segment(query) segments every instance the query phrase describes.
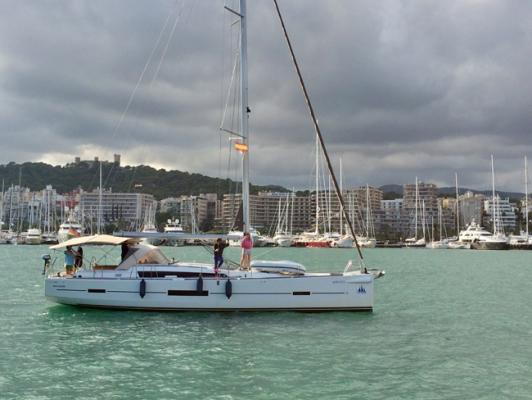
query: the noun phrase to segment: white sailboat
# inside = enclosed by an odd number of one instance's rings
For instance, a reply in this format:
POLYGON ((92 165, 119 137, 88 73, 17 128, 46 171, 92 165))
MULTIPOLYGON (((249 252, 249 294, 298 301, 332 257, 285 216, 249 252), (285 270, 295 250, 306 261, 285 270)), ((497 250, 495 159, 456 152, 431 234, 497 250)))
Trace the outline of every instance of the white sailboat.
POLYGON ((321 210, 320 203, 320 189, 319 185, 320 169, 320 165, 319 161, 320 157, 320 144, 318 134, 316 134, 315 141, 315 203, 314 201, 315 209, 314 231, 302 232, 295 240, 295 246, 298 247, 323 248, 329 248, 334 240, 336 238, 324 234, 320 234, 320 214, 321 210))
POLYGON ((294 238, 291 233, 291 228, 289 228, 289 209, 293 210, 293 194, 292 194, 286 198, 286 203, 283 210, 282 207, 282 198, 279 199, 278 210, 278 221, 273 240, 276 245, 280 247, 288 247, 292 246, 294 238))
MULTIPOLYGON (((343 210, 340 210, 339 217, 339 222, 340 232, 337 234, 330 234, 333 239, 331 242, 331 247, 342 248, 353 248, 354 244, 354 241, 352 236, 348 234, 349 233, 344 234, 343 229, 343 210)), ((343 194, 343 170, 342 159, 340 156, 340 190, 343 194)), ((331 202, 329 199, 329 214, 331 207, 331 202)), ((331 190, 329 186, 329 193, 331 193, 331 190)), ((360 247, 361 245, 359 240, 360 247)), ((329 219, 330 222, 330 216, 329 219)))
POLYGON ((525 197, 524 201, 525 217, 525 231, 521 230, 520 235, 510 235, 509 240, 510 247, 513 249, 532 249, 532 238, 529 233, 528 208, 528 178, 527 155, 524 158, 525 182, 525 197))
MULTIPOLYGON (((70 245, 107 245, 124 246, 124 256, 122 260, 113 264, 96 262, 70 275, 62 273, 49 274, 45 282, 45 294, 48 299, 60 303, 81 306, 140 310, 255 311, 284 310, 311 311, 371 311, 373 307, 374 279, 384 274, 380 270, 369 271, 365 268, 360 251, 360 269, 352 270, 350 261, 342 273, 308 273, 301 264, 288 261, 253 261, 250 270, 230 269, 225 265, 216 276, 213 265, 179 261, 173 262, 166 258, 157 247, 140 243, 134 238, 103 235, 74 239, 52 247, 58 250, 70 245)), ((241 143, 248 147, 247 106, 246 0, 240 0, 240 9, 236 11, 229 9, 240 21, 241 113, 241 143)), ((246 151, 243 158, 243 215, 244 229, 249 229, 249 183, 246 151)), ((314 124, 323 146, 323 142, 305 86, 300 77, 301 83, 314 124)), ((284 26, 280 12, 277 8, 299 77, 300 72, 284 26)), ((202 238, 217 238, 219 235, 201 235, 202 238)), ((346 215, 351 230, 354 234, 352 225, 346 215)), ((132 236, 143 237, 142 232, 132 236)), ((344 200, 339 193, 339 199, 342 204, 344 200)), ((187 235, 192 238, 200 235, 187 235)), ((335 189, 339 190, 335 180, 335 189)))
POLYGON ((456 205, 455 209, 456 217, 456 235, 455 240, 450 240, 448 243, 448 249, 470 249, 470 243, 461 242, 459 238, 460 228, 460 207, 459 200, 458 179, 458 175, 459 174, 455 173, 455 179, 456 201, 456 205))
POLYGON ((425 232, 425 228, 424 213, 422 213, 422 223, 423 237, 418 239, 418 221, 419 199, 419 194, 418 179, 416 176, 415 183, 415 208, 414 212, 415 216, 415 232, 413 237, 405 239, 405 246, 413 248, 426 248, 425 232))
POLYGON ((442 213, 442 209, 441 204, 438 204, 438 213, 439 235, 439 240, 436 241, 434 235, 434 221, 432 221, 432 238, 431 242, 428 243, 426 247, 432 249, 445 249, 449 248, 448 244, 448 240, 444 239, 443 236, 443 228, 442 213))
MULTIPOLYGON (((155 223, 155 211, 151 203, 144 211, 144 218, 142 226, 142 232, 145 233, 155 234, 158 232, 155 223)), ((155 238, 145 238, 146 243, 153 245, 159 245, 163 242, 159 239, 155 238)))
MULTIPOLYGON (((499 199, 495 191, 495 181, 494 162, 493 155, 491 155, 492 188, 491 219, 492 217, 493 232, 489 235, 482 234, 476 239, 471 242, 471 249, 482 250, 505 250, 509 249, 509 243, 508 238, 502 231, 500 218, 499 214, 500 210, 497 204, 499 199)), ((466 231, 471 231, 472 226, 470 225, 466 231)))
POLYGON ((371 210, 369 191, 369 186, 370 185, 366 184, 366 235, 363 237, 357 237, 359 243, 361 247, 370 248, 375 248, 377 243, 371 210))

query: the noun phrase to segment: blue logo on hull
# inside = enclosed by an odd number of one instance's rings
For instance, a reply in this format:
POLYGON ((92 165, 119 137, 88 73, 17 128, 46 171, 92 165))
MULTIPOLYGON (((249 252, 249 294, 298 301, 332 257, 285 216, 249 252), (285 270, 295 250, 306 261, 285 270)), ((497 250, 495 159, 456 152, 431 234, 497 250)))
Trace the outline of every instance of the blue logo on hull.
POLYGON ((362 294, 366 294, 366 289, 362 286, 360 286, 357 290, 358 293, 362 294))

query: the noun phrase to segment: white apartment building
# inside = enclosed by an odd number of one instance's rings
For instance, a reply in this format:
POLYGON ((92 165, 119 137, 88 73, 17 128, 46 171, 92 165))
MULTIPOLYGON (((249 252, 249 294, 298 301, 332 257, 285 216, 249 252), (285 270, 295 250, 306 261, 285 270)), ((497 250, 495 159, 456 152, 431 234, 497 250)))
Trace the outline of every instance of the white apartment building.
POLYGON ((484 209, 487 216, 487 222, 493 225, 493 221, 495 218, 498 222, 498 225, 506 232, 510 232, 516 229, 516 220, 515 207, 509 202, 509 198, 501 199, 498 195, 495 200, 495 204, 494 205, 492 199, 488 199, 484 201, 484 209))

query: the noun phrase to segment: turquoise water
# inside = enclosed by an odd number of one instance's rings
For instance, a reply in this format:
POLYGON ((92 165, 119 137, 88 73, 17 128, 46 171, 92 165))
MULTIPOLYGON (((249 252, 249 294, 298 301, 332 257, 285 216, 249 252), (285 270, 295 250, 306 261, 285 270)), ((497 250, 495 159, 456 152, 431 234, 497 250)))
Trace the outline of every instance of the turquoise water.
MULTIPOLYGON (((0 286, 0 398, 7 399, 446 399, 532 399, 532 252, 506 251, 490 252, 402 249, 373 249, 365 252, 367 265, 386 268, 386 277, 376 281, 375 311, 371 313, 227 313, 155 313, 90 310, 52 304, 44 300, 40 258, 47 247, 17 246, 0 246, 0 269, 3 274, 0 286)), ((291 259, 302 262, 312 270, 342 270, 353 251, 337 249, 255 249, 255 259, 263 252, 270 259, 291 259)), ((178 259, 211 260, 203 248, 168 249, 168 254, 178 259)), ((237 258, 235 249, 227 249, 228 257, 237 258)))

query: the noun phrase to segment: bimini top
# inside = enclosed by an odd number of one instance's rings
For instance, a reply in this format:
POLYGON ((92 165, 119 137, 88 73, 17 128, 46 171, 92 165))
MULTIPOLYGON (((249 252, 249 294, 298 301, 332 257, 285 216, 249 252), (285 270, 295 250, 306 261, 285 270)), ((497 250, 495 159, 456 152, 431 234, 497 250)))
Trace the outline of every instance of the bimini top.
POLYGON ((85 236, 71 239, 61 243, 51 246, 50 245, 50 249, 57 249, 64 248, 68 246, 87 245, 119 245, 125 243, 130 244, 134 244, 138 243, 140 239, 124 237, 118 237, 110 235, 101 234, 99 235, 85 236))

